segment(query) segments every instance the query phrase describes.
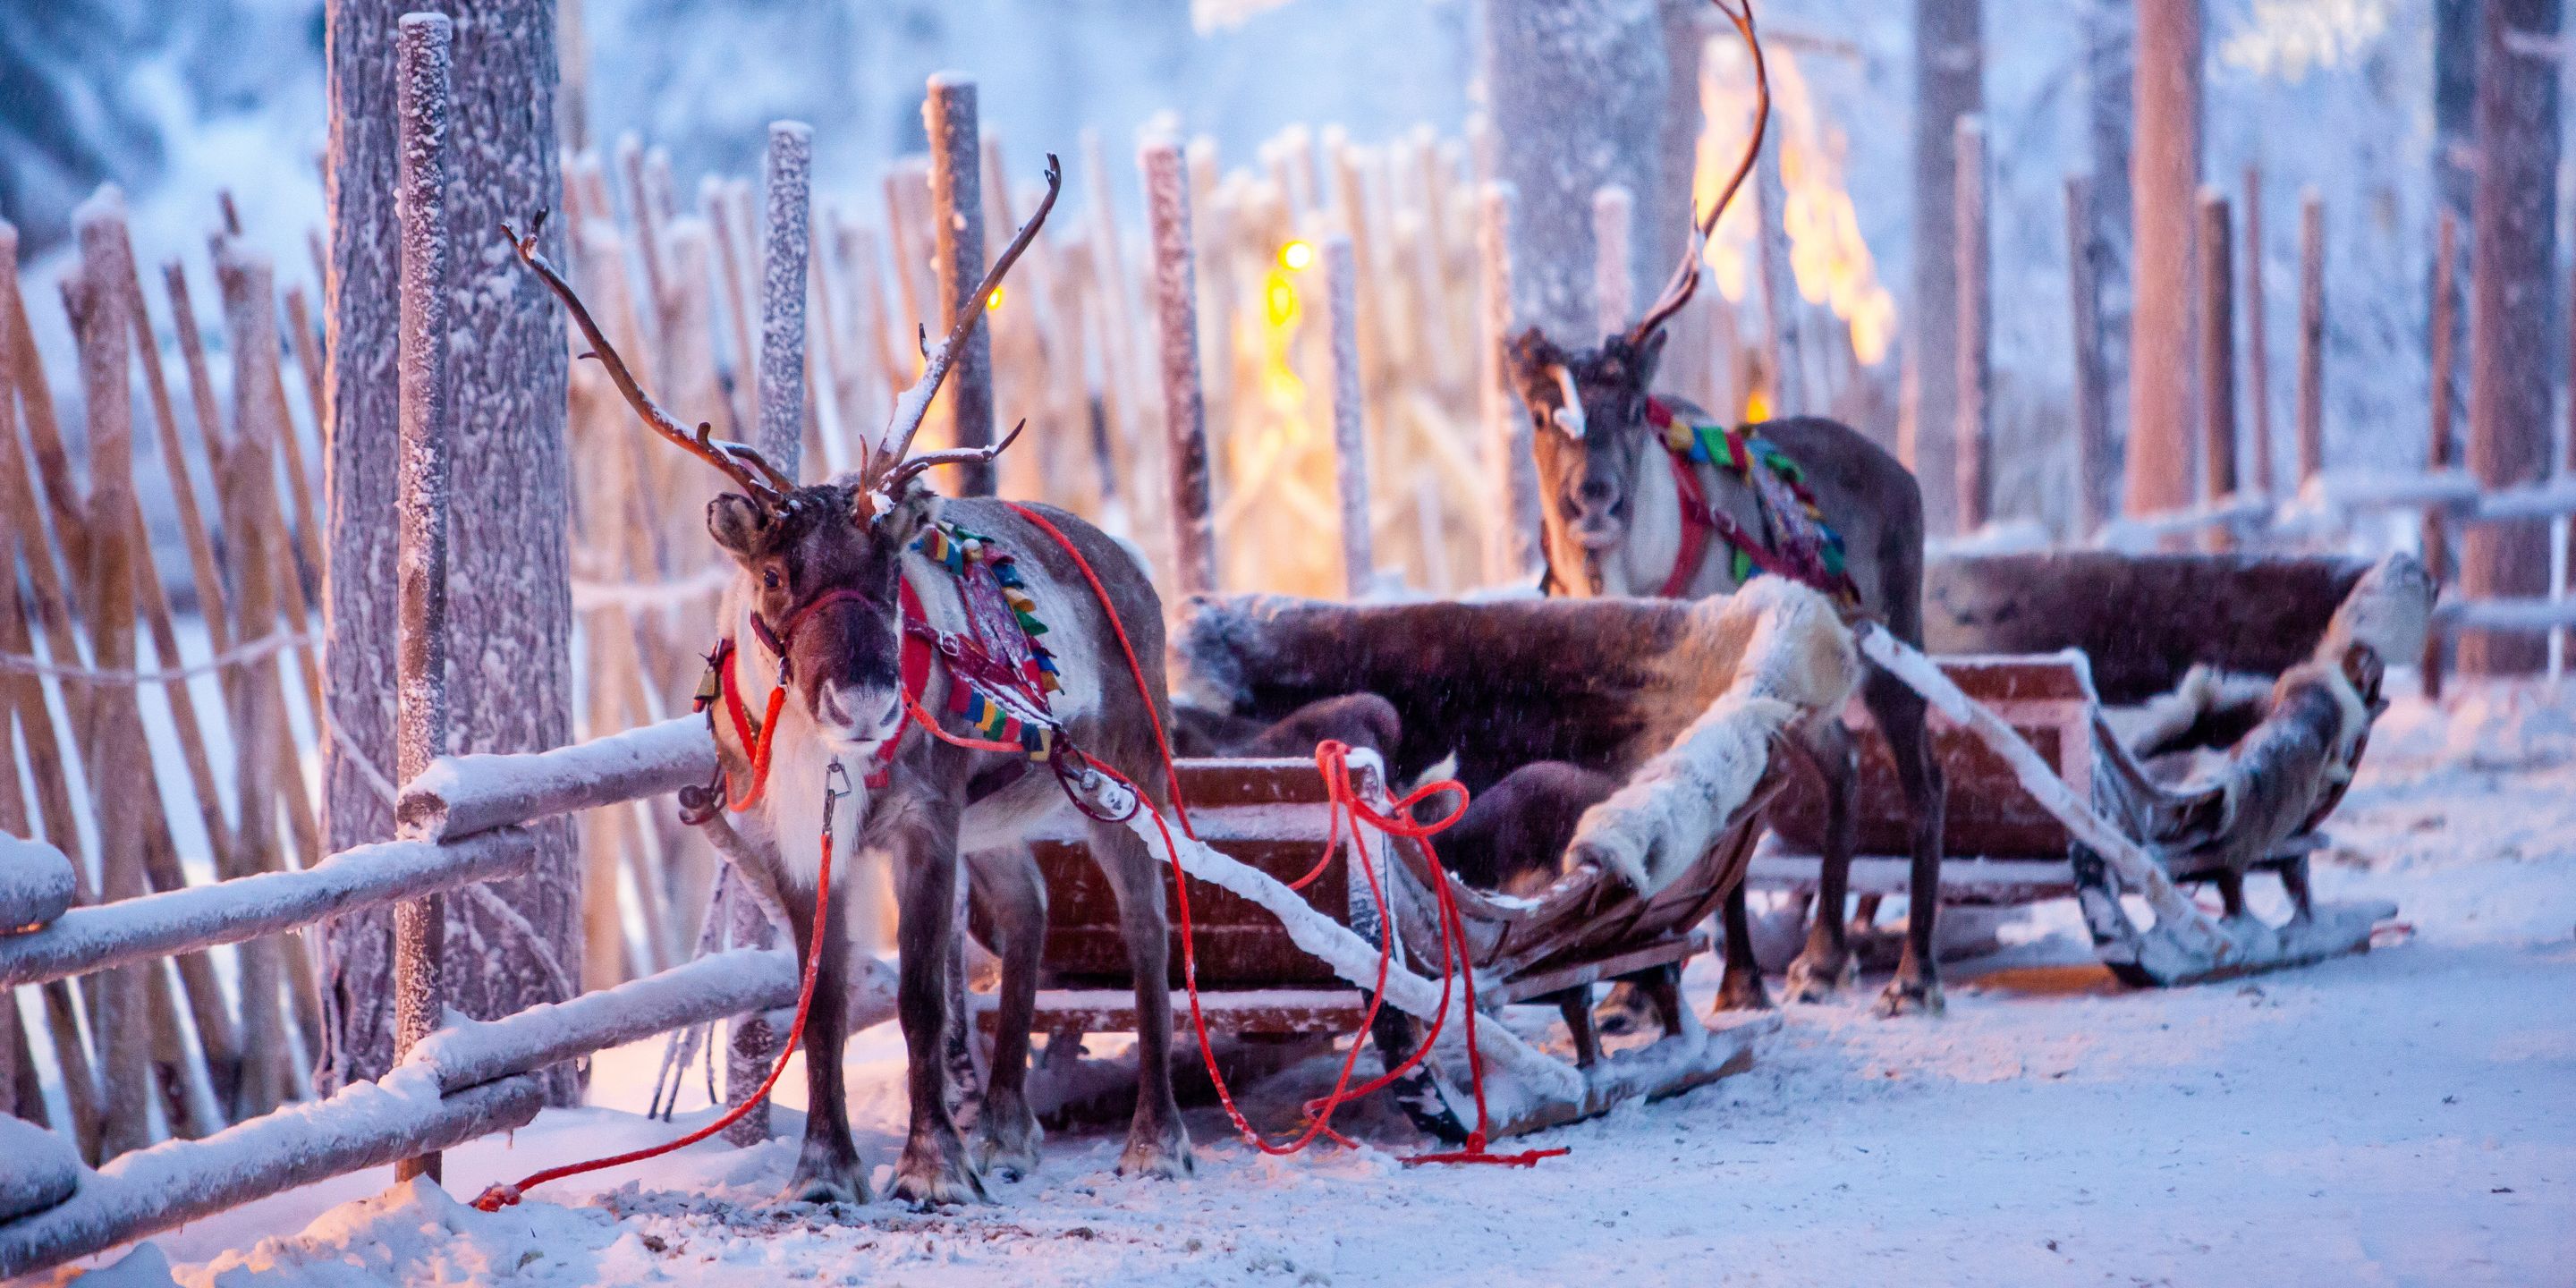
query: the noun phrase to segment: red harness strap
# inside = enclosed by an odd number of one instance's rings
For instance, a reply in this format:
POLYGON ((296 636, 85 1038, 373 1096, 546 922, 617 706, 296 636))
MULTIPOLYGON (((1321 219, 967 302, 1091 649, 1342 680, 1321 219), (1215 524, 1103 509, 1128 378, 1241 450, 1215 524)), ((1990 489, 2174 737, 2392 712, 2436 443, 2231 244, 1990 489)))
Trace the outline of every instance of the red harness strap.
MULTIPOLYGON (((738 798, 727 788, 726 805, 733 813, 747 810, 760 800, 769 768, 771 750, 786 695, 785 676, 771 692, 763 717, 756 729, 749 720, 734 675, 735 642, 729 637, 720 640, 714 663, 719 675, 723 706, 751 763, 749 788, 738 798)), ((899 667, 903 704, 919 718, 919 699, 926 688, 936 655, 923 604, 909 581, 898 578, 899 604, 903 625, 899 667)), ((764 644, 782 657, 796 630, 820 608, 839 599, 860 597, 855 591, 837 591, 818 598, 791 618, 784 635, 772 635, 755 615, 754 627, 764 638, 764 644)), ((888 785, 892 762, 903 741, 901 731, 881 743, 863 783, 871 789, 888 785)))
POLYGON ((1682 521, 1681 547, 1674 566, 1659 593, 1664 598, 1683 598, 1697 576, 1712 534, 1719 536, 1764 572, 1813 585, 1813 581, 1709 501, 1687 449, 1674 449, 1661 431, 1672 419, 1671 412, 1659 399, 1648 400, 1648 419, 1656 428, 1658 441, 1663 443, 1679 496, 1682 521))

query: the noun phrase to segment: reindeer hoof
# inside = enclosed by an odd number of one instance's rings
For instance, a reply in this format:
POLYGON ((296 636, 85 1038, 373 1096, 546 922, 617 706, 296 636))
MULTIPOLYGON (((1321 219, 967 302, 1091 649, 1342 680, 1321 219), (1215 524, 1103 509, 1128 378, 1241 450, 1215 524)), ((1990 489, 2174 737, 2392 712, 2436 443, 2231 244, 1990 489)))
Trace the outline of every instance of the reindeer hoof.
POLYGON ((1723 978, 1715 1002, 1715 1010, 1719 1012, 1736 1011, 1760 1011, 1774 1009, 1774 1004, 1770 998, 1758 970, 1729 970, 1723 978))
POLYGON ((1000 1175, 1004 1180, 1017 1181, 1037 1172, 1044 1133, 1035 1116, 1022 1101, 1007 1105, 988 1101, 976 1124, 974 1155, 979 1170, 1000 1175))
POLYGON ((967 1163, 964 1148, 951 1132, 936 1144, 917 1137, 908 1143, 898 1164, 891 1193, 896 1198, 919 1209, 953 1205, 990 1203, 980 1178, 967 1163))
POLYGON ((1830 1000, 1857 979, 1857 960, 1848 954, 1827 954, 1811 947, 1790 963, 1785 978, 1785 1000, 1796 1003, 1822 1003, 1830 1000))
POLYGON ((1911 978, 1901 973, 1882 990, 1875 1004, 1875 1011, 1881 1018, 1891 1018, 1909 1013, 1937 1016, 1945 1012, 1945 1001, 1938 979, 1911 978))
POLYGON ((804 1203, 818 1204, 839 1203, 864 1206, 870 1199, 864 1169, 854 1157, 832 1159, 809 1152, 802 1155, 790 1180, 774 1201, 779 1204, 804 1203))
POLYGON ((1175 1181, 1195 1176, 1195 1158, 1185 1129, 1175 1121, 1159 1133, 1152 1133, 1140 1124, 1138 1130, 1132 1131, 1117 1168, 1117 1174, 1123 1176, 1140 1176, 1175 1181))

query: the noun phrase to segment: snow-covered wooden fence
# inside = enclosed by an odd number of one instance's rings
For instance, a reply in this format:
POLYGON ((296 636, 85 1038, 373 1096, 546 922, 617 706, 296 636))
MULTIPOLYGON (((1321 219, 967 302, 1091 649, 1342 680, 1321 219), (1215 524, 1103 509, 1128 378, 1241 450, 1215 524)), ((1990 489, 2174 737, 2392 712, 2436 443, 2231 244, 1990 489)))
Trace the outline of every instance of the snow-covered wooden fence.
MULTIPOLYGON (((198 1140, 171 1140, 82 1173, 68 1199, 0 1224, 0 1279, 60 1263, 271 1193, 432 1151, 529 1122, 541 1104, 534 1071, 616 1044, 717 1019, 792 1004, 797 980, 793 962, 780 950, 740 950, 495 1021, 451 1025, 421 1036, 400 1067, 380 1081, 355 1083, 329 1098, 268 1113, 198 1140)), ((42 983, 253 939, 366 908, 411 901, 526 872, 538 853, 526 825, 566 813, 658 797, 710 776, 715 754, 702 720, 685 718, 557 751, 531 755, 440 758, 414 779, 401 795, 402 839, 340 852, 303 871, 264 874, 63 912, 24 934, 0 935, 0 986, 42 983)), ((20 842, 0 860, 32 881, 0 881, 0 912, 41 911, 58 879, 43 874, 69 865, 40 843, 20 842)))

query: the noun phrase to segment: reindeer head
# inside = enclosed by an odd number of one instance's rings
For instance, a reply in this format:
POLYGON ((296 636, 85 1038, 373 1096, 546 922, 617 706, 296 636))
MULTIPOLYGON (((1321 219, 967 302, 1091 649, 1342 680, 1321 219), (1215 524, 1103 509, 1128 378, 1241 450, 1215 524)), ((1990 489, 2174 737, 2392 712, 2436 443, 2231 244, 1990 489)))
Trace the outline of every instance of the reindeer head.
POLYGON ((1630 515, 1629 483, 1651 438, 1646 412, 1651 380, 1665 341, 1663 332, 1607 336, 1597 348, 1568 353, 1533 327, 1506 342, 1506 368, 1518 394, 1534 421, 1533 442, 1543 506, 1554 527, 1588 556, 1617 548, 1626 536, 1630 515))
POLYGON ((934 465, 990 460, 1014 443, 1025 423, 992 447, 910 454, 911 443, 958 350, 966 343, 1008 270, 1033 240, 1060 192, 1060 166, 1048 156, 1047 194, 960 311, 939 348, 925 352, 925 367, 914 385, 898 397, 887 427, 867 445, 859 469, 829 483, 799 485, 747 445, 713 439, 705 421, 691 434, 643 390, 571 287, 536 248, 544 217, 541 211, 526 238, 502 226, 521 259, 560 297, 612 381, 649 428, 718 469, 734 486, 707 506, 708 532, 742 569, 744 597, 759 644, 782 660, 782 679, 829 740, 874 744, 900 730, 902 632, 899 583, 904 552, 930 517, 936 498, 919 476, 934 465))
POLYGON ((1742 158, 1716 204, 1692 224, 1683 259, 1657 301, 1629 331, 1606 336, 1596 348, 1568 351, 1534 327, 1507 341, 1503 357, 1507 376, 1533 421, 1533 446, 1548 531, 1548 556, 1559 584, 1579 589, 1597 583, 1597 574, 1563 566, 1561 560, 1578 559, 1592 566, 1626 539, 1632 522, 1630 488, 1642 456, 1655 441, 1646 415, 1651 383, 1667 338, 1663 326, 1690 300, 1698 285, 1704 241, 1751 171, 1765 135, 1769 109, 1767 70, 1755 30, 1752 0, 1739 0, 1740 9, 1714 0, 1751 48, 1757 88, 1755 124, 1742 158))

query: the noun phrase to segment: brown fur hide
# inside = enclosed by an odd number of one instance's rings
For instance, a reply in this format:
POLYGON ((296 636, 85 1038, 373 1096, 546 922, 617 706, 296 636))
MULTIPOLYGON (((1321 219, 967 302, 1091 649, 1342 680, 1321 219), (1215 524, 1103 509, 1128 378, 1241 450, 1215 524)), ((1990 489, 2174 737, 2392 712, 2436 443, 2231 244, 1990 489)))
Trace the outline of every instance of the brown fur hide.
POLYGON ((2329 622, 2369 565, 2358 560, 2179 554, 2136 556, 2098 551, 1947 558, 1933 561, 1926 572, 1926 652, 1937 654, 2049 652, 2072 647, 2088 655, 2096 690, 2108 705, 2131 705, 2172 690, 2195 665, 2274 676, 2310 657, 2329 622))

